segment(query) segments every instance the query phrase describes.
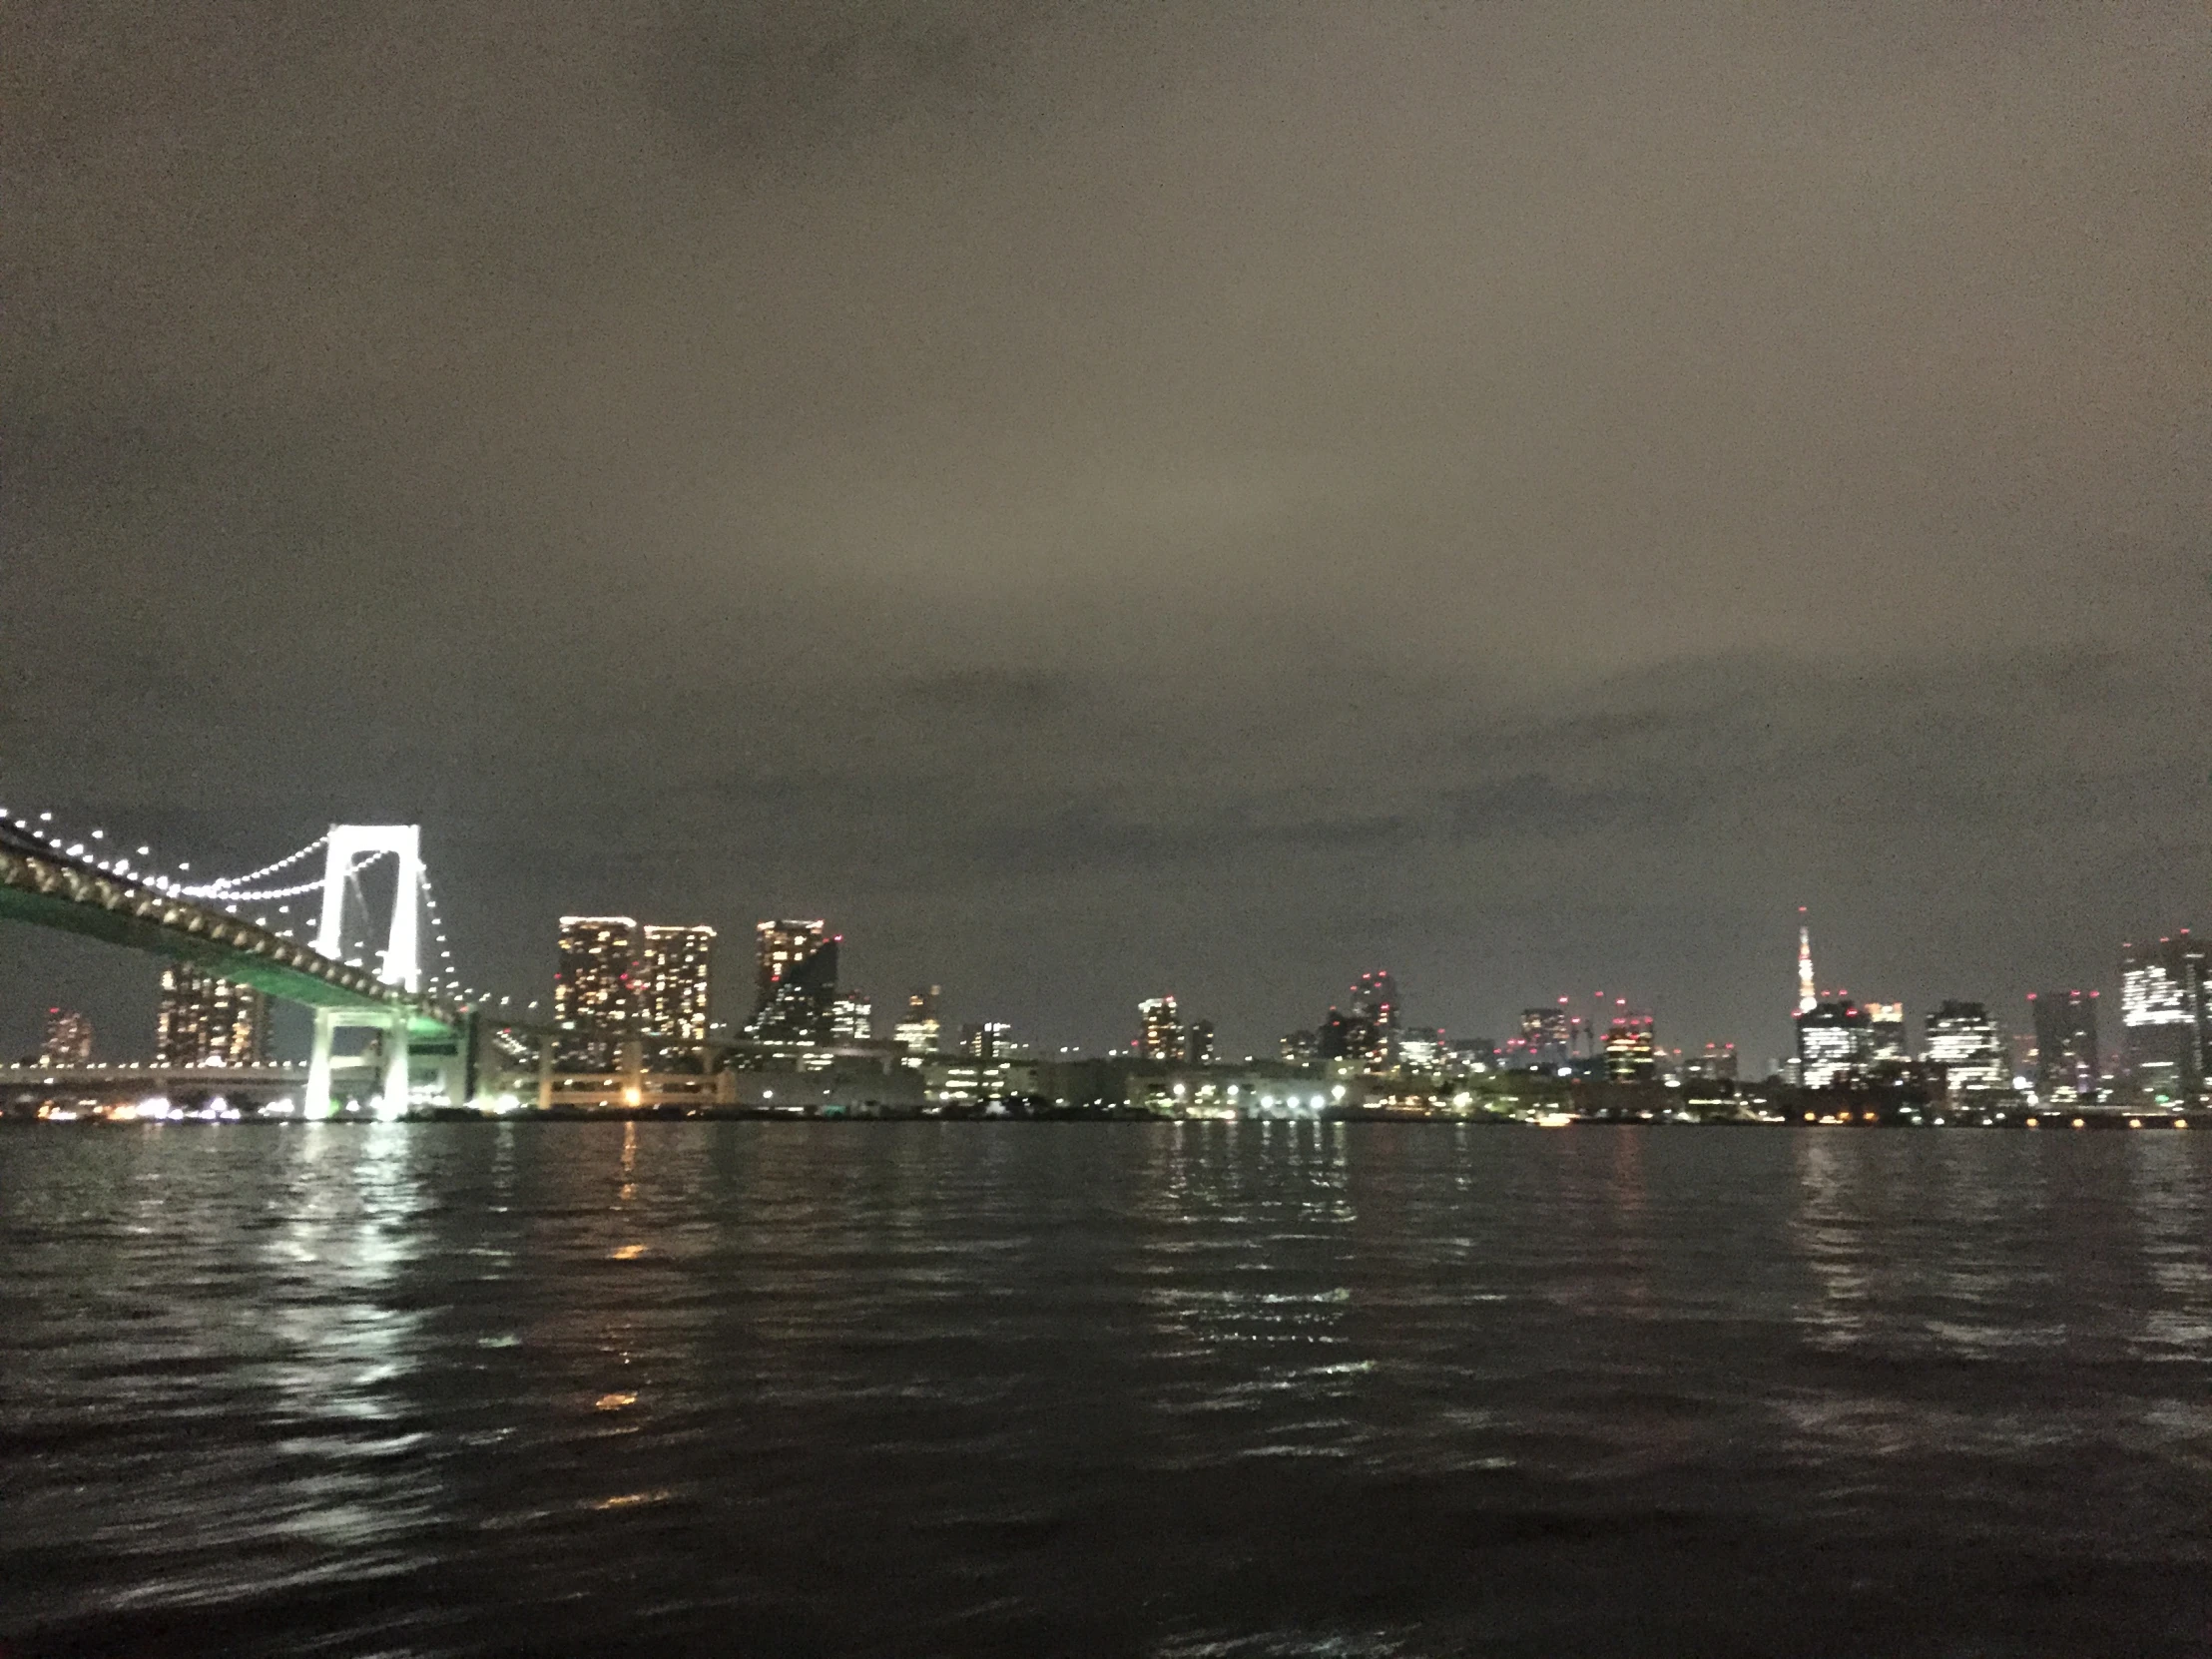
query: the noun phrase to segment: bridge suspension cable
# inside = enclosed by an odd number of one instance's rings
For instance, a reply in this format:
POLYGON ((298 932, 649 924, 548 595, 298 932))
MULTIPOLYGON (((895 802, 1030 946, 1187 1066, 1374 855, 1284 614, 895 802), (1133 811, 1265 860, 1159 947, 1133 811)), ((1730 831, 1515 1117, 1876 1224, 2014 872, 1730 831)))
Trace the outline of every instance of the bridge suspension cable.
POLYGON ((276 861, 243 875, 221 878, 180 888, 186 896, 216 898, 253 898, 289 896, 306 891, 321 884, 319 876, 311 882, 277 891, 262 892, 245 890, 310 856, 328 842, 327 830, 303 846, 276 861))

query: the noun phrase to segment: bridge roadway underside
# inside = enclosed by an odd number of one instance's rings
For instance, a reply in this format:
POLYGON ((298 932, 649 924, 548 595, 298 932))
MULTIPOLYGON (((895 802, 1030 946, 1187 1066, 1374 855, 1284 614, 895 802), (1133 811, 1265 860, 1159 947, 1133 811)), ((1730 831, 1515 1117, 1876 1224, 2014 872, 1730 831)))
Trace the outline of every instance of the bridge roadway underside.
MULTIPOLYGON (((362 994, 262 952, 165 924, 158 920, 69 898, 0 882, 0 917, 76 933, 188 964, 282 999, 310 1006, 389 1017, 393 1004, 389 998, 362 994)), ((453 1028, 416 1010, 408 1017, 409 1036, 451 1038, 453 1028)))

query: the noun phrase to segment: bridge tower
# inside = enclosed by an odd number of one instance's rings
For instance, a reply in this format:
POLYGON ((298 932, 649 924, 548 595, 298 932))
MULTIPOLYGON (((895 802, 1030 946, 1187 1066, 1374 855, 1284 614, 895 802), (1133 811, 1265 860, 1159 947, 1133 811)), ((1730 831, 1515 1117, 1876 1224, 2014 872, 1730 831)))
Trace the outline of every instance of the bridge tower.
MULTIPOLYGON (((373 826, 333 825, 328 830, 319 925, 312 947, 322 955, 337 958, 341 954, 345 888, 360 860, 386 852, 395 855, 397 870, 387 942, 376 974, 380 980, 412 992, 420 990, 419 911, 422 877, 419 826, 373 826)), ((331 1115, 332 1049, 335 1032, 342 1026, 373 1026, 384 1031, 382 1091, 388 1110, 403 1111, 409 1098, 408 1016, 403 1009, 387 1014, 316 1008, 303 1112, 310 1119, 331 1115)))

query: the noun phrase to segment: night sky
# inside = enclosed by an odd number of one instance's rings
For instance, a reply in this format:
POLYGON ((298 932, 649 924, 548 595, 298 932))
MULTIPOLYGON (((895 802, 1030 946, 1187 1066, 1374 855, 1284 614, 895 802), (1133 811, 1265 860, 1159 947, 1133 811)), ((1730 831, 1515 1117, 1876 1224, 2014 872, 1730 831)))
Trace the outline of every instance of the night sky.
MULTIPOLYGON (((2016 1026, 2038 984, 2112 985, 2123 937, 2207 921, 2207 638, 2212 632, 2212 31, 2200 5, 895 4, 67 3, 0 12, 0 802, 241 871, 343 822, 419 821, 469 979, 522 997, 548 994, 556 914, 605 910, 730 928, 717 1014, 743 1017, 755 918, 828 915, 879 1016, 917 979, 942 982, 951 1020, 1002 1017, 1040 1044, 1126 1042, 1138 997, 1171 989, 1241 1054, 1313 1020, 1362 968, 1392 967, 1414 1020, 1501 1037, 1521 1005, 1601 989, 1654 1009, 1667 1044, 1735 1039, 1759 1066, 1786 1047, 1798 904, 1810 906, 1824 981, 1869 998, 1980 997, 2016 1026)), ((55 995, 89 1006, 111 1056, 151 1049, 152 963, 0 924, 0 1048, 19 1053, 55 995)))

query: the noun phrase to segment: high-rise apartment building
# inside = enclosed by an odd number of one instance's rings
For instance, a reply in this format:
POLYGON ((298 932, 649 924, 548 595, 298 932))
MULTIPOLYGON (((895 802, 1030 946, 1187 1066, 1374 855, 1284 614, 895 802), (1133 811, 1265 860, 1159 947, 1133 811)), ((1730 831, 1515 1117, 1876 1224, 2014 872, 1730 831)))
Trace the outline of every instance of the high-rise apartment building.
POLYGON ((2123 1029, 2128 1065, 2139 1084, 2172 1098, 2189 1098, 2202 1086, 2206 1075, 2207 1029, 2207 959, 2205 947, 2185 930, 2151 944, 2123 944, 2121 997, 2123 1029))
POLYGON ((871 1041, 873 1036, 872 1003, 865 997, 853 992, 839 992, 832 1005, 831 1039, 838 1044, 863 1043, 871 1041))
POLYGON ((1567 1007, 1524 1008, 1520 1017, 1521 1051, 1528 1061, 1543 1069, 1552 1069, 1568 1065, 1572 1059, 1573 1021, 1567 1007))
POLYGON ((939 1049, 941 1034, 939 1011, 942 988, 938 984, 914 989, 907 997, 905 1016, 894 1026, 893 1037, 896 1043, 913 1055, 933 1053, 939 1049))
POLYGON ((1874 1050, 1872 1023, 1868 1010, 1848 998, 1817 999, 1811 1008, 1801 1008, 1795 1017, 1797 1044, 1797 1078, 1803 1087, 1819 1089, 1853 1086, 1864 1081, 1873 1064, 1874 1050))
POLYGON ((184 964, 171 964, 163 970, 157 1020, 155 1064, 165 1067, 245 1067, 266 1064, 268 1048, 267 996, 257 989, 230 981, 184 964))
POLYGON ((625 916, 561 916, 553 1002, 555 1022, 564 1029, 628 1030, 637 1024, 642 1010, 639 989, 640 944, 636 920, 625 916))
POLYGON ((1370 1034, 1367 1056, 1372 1065, 1386 1066, 1396 1059, 1398 1033, 1402 1020, 1402 1010, 1393 976, 1389 971, 1378 969, 1363 973, 1351 989, 1351 1009, 1368 1027, 1370 1034))
POLYGON ((1605 1040, 1605 1065, 1607 1079, 1614 1082, 1649 1082, 1657 1075, 1657 1064, 1654 1015, 1645 1012, 1623 1012, 1610 1021, 1605 1040))
POLYGON ((2099 1097, 2100 1081, 2097 1022, 2098 992, 2065 990, 2029 993, 2035 1038, 2035 1073, 2037 1097, 2049 1103, 2092 1103, 2099 1097))
POLYGON ((91 1063, 93 1050, 93 1027, 88 1017, 79 1012, 57 1006, 49 1008, 45 1017, 39 1064, 51 1067, 82 1067, 91 1063))
POLYGON ((828 934, 824 920, 764 920, 757 925, 757 1002, 746 1032, 756 1040, 828 1044, 833 1040, 839 936, 828 934))
POLYGON ((647 925, 642 929, 642 942, 635 976, 642 1029, 647 1033, 696 1042, 707 1039, 710 1017, 712 952, 717 930, 708 925, 647 925))
POLYGON ((1193 1019, 1187 1023, 1185 1031, 1185 1061, 1194 1066, 1212 1065, 1215 1052, 1215 1026, 1211 1020, 1193 1019))
POLYGON ((1139 1054, 1148 1059, 1181 1062, 1185 1057, 1185 1035, 1175 996, 1169 994, 1145 1000, 1139 1004, 1141 1028, 1137 1047, 1139 1054))
POLYGON ((1995 1022, 1981 1002, 1945 1001, 1925 1020, 1925 1059, 1942 1068, 1947 1092, 1954 1094, 1964 1091, 2002 1091, 2010 1088, 2010 1078, 2004 1044, 1995 1022))

